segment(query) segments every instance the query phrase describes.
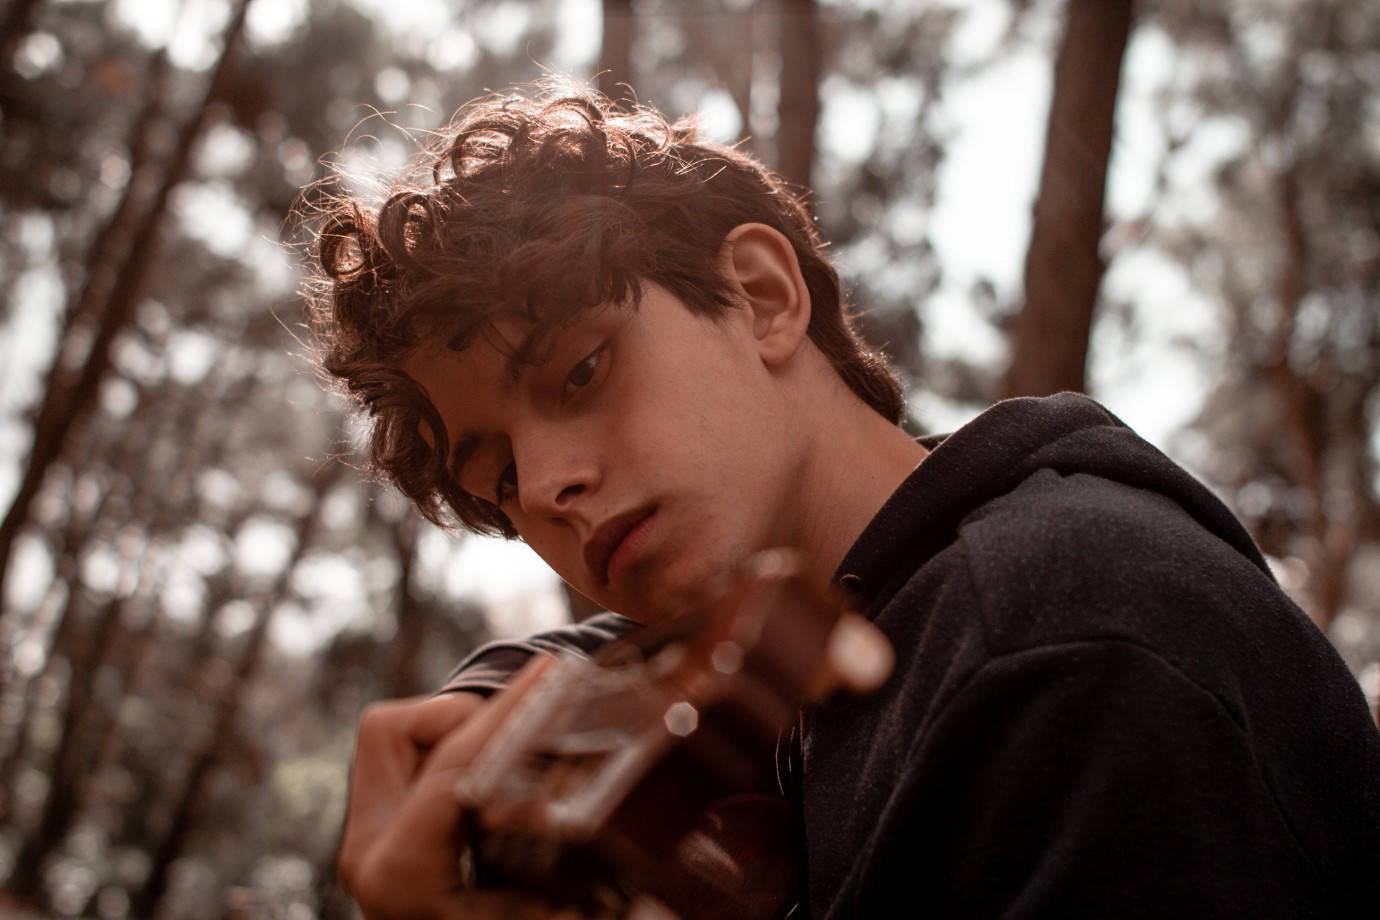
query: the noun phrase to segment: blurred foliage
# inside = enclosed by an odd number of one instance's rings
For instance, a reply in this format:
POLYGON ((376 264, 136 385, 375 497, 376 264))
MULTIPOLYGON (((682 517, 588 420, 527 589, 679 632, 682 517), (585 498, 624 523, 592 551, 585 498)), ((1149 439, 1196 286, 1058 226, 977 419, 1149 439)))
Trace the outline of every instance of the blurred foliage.
MULTIPOLYGON (((0 692, 0 906, 58 916, 349 917, 331 871, 354 721, 368 700, 433 688, 499 617, 449 588, 459 542, 423 526, 398 500, 340 465, 358 436, 339 402, 321 391, 303 355, 298 295, 301 228, 286 219, 301 190, 340 164, 363 189, 413 149, 408 132, 437 128, 461 101, 555 69, 590 77, 601 54, 597 0, 401 3, 255 0, 227 59, 238 1, 10 0, 0 22, 0 492, 9 503, 47 430, 61 433, 7 539, 0 638, 8 653, 0 692), (69 396, 48 429, 37 423, 58 392, 69 396), (101 337, 125 289, 128 311, 101 337), (85 393, 81 371, 106 364, 85 393)), ((1131 51, 1157 63, 1159 76, 1135 116, 1151 124, 1150 191, 1135 208, 1112 207, 1102 254, 1112 264, 1093 347, 1094 382, 1135 363, 1133 346, 1169 325, 1168 347, 1191 354, 1204 382, 1198 419, 1168 446, 1236 505, 1294 593, 1368 682, 1380 682, 1380 543, 1376 472, 1380 316, 1380 10, 1339 0, 1142 0, 1131 51), (1165 302, 1165 277, 1192 295, 1165 302)), ((1061 2, 844 0, 818 4, 818 87, 781 83, 791 52, 779 2, 639 0, 632 3, 628 79, 640 97, 676 114, 699 110, 706 130, 777 162, 784 95, 818 92, 813 202, 871 337, 886 344, 910 381, 917 426, 943 425, 994 397, 1005 356, 932 344, 931 329, 961 311, 973 342, 1002 338, 1022 301, 1015 277, 947 275, 934 225, 953 146, 973 112, 956 110, 952 95, 1025 54, 1053 60, 1061 2), (977 20, 994 22, 979 53, 955 51, 977 20)), ((1010 161, 1038 158, 1038 145, 998 152, 1010 161)))

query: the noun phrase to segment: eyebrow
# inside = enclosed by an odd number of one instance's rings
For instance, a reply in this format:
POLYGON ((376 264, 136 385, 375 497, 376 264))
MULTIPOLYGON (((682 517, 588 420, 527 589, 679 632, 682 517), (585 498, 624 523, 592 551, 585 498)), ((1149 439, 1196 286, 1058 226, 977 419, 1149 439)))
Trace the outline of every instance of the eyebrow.
MULTIPOLYGON (((534 365, 533 353, 546 332, 537 327, 528 331, 517 345, 505 355, 503 370, 500 379, 500 388, 506 395, 515 389, 528 369, 534 365)), ((464 468, 482 444, 482 437, 472 430, 465 430, 458 437, 451 451, 449 467, 454 480, 458 484, 464 468)))
POLYGON ((549 330, 542 330, 539 326, 527 330, 520 342, 505 356, 504 367, 501 379, 501 388, 506 393, 512 392, 528 369, 538 362, 533 359, 533 354, 540 340, 545 337, 549 330))

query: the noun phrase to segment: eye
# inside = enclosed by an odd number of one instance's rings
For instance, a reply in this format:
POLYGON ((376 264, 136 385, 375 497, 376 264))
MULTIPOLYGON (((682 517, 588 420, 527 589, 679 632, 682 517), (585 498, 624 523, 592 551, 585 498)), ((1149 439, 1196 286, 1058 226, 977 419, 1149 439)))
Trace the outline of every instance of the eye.
POLYGON ((591 385, 599 374, 605 362, 606 346, 601 344, 573 366, 566 376, 562 388, 561 398, 563 403, 574 395, 576 391, 581 390, 591 385))
POLYGON ((497 504, 501 506, 515 495, 517 490, 517 471, 514 463, 507 463, 500 475, 495 486, 495 499, 497 504))

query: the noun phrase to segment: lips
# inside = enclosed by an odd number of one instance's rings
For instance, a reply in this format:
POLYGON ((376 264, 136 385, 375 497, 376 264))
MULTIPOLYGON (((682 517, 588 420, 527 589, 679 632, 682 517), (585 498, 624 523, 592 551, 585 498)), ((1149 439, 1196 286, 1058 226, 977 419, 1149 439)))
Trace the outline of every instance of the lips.
POLYGON ((640 524, 653 514, 654 509, 645 507, 619 514, 607 520, 596 529, 584 545, 583 554, 585 564, 601 585, 607 585, 609 576, 609 564, 612 557, 627 536, 640 524))

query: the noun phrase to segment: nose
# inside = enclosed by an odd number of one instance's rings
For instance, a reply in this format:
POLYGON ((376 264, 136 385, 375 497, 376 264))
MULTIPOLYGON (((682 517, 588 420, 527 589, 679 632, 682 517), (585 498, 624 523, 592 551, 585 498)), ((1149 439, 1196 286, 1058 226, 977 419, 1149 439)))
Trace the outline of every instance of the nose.
POLYGON ((513 458, 517 471, 517 495, 519 507, 529 515, 553 519, 568 516, 579 497, 593 491, 599 483, 599 468, 594 452, 585 441, 565 431, 555 431, 544 427, 513 441, 513 458))

